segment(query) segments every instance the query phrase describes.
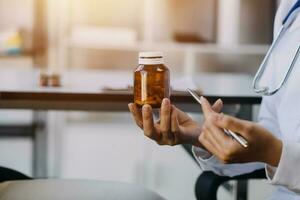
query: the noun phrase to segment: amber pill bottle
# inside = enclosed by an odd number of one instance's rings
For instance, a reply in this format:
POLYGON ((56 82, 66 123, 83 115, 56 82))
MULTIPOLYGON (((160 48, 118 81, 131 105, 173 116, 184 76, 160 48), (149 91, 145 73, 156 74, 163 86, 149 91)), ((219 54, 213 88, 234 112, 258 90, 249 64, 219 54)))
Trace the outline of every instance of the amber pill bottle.
POLYGON ((146 104, 150 105, 154 108, 160 108, 163 98, 170 98, 170 73, 168 68, 164 65, 163 52, 140 52, 139 55, 139 63, 138 67, 134 70, 134 103, 141 107, 146 104))

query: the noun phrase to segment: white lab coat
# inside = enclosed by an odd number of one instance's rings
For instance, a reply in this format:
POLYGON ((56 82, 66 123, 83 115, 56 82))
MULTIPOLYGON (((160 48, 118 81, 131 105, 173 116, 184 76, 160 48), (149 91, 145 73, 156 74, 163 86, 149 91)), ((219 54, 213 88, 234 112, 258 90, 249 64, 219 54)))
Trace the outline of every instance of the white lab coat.
MULTIPOLYGON (((278 186, 277 189, 270 198, 275 200, 290 199, 300 200, 300 58, 296 64, 290 76, 288 81, 279 92, 272 96, 263 97, 259 118, 259 123, 283 141, 283 150, 279 164, 277 168, 266 165, 262 163, 232 164, 226 165, 221 163, 216 157, 212 156, 207 152, 201 148, 193 147, 194 154, 203 170, 209 170, 221 175, 234 176, 251 172, 259 168, 265 167, 266 173, 270 183, 278 186)), ((295 21, 284 36, 269 60, 268 69, 264 79, 274 87, 282 78, 291 62, 300 43, 300 13, 295 21)), ((281 4, 277 12, 275 22, 274 34, 277 34, 283 19, 297 0, 282 0, 281 4)))

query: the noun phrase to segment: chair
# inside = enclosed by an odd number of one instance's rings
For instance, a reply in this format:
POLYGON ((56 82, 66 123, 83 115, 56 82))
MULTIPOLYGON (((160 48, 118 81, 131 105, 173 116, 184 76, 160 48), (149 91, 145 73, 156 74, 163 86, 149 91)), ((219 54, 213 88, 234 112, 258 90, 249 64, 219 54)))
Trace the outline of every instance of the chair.
POLYGON ((141 200, 139 199, 148 200, 166 200, 158 194, 139 185, 119 182, 90 180, 71 180, 49 179, 45 180, 41 179, 37 180, 31 180, 31 178, 23 174, 11 169, 0 167, 0 199, 13 199, 17 200, 21 199, 40 200, 63 200, 67 199, 80 200, 108 199, 141 200))
MULTIPOLYGON (((247 183, 249 179, 266 179, 265 169, 260 169, 250 173, 241 175, 240 176, 230 177, 226 177, 217 175, 210 171, 206 171, 202 173, 201 174, 198 178, 195 185, 195 194, 197 199, 200 200, 217 200, 217 192, 218 188, 222 185, 228 190, 232 190, 231 186, 225 182, 232 180, 236 180, 237 182, 237 199, 240 200, 247 200, 247 183)), ((192 146, 190 145, 184 144, 186 145, 182 145, 183 147, 190 156, 198 163, 194 157, 192 151, 192 146)))
MULTIPOLYGON (((247 200, 247 181, 250 179, 265 179, 266 177, 265 171, 264 169, 260 169, 251 173, 245 174, 239 176, 233 177, 226 177, 217 175, 212 172, 208 171, 202 173, 198 178, 196 182, 195 189, 195 194, 197 199, 200 200, 217 200, 217 191, 220 186, 228 181, 232 180, 236 180, 238 181, 237 188, 237 198, 235 199, 242 200, 247 200)), ((224 185, 224 187, 230 190, 230 186, 229 188, 228 185, 224 185)))
POLYGON ((31 180, 32 178, 21 173, 17 171, 4 167, 0 167, 0 183, 2 182, 16 180, 31 180))

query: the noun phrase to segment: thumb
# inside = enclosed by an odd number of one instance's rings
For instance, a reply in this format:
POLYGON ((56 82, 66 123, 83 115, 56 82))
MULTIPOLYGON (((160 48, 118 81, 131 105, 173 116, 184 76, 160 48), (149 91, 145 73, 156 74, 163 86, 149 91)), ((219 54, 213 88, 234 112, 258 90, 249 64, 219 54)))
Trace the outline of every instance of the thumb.
POLYGON ((214 111, 218 113, 221 112, 221 111, 223 107, 223 101, 220 99, 219 99, 213 104, 212 108, 214 111))

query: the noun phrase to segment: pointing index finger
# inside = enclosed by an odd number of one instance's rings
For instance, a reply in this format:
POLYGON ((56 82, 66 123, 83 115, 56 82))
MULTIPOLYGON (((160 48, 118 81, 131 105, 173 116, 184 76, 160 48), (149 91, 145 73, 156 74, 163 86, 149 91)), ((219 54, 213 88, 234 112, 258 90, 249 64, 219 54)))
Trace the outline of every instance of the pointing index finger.
POLYGON ((208 101, 207 99, 202 96, 201 95, 200 102, 201 100, 201 105, 203 112, 205 118, 207 118, 209 114, 214 113, 214 111, 212 109, 211 105, 208 101))

